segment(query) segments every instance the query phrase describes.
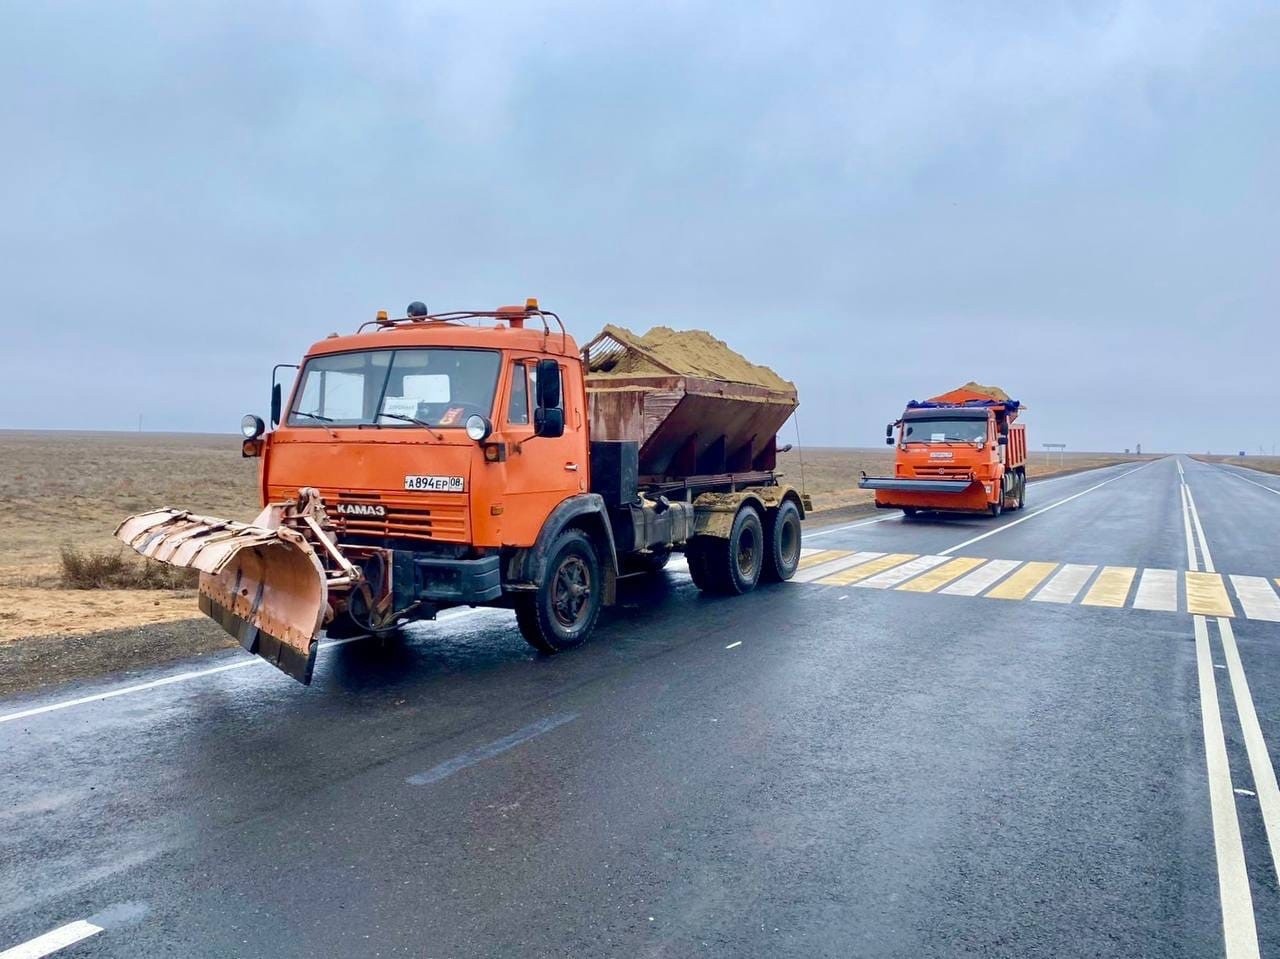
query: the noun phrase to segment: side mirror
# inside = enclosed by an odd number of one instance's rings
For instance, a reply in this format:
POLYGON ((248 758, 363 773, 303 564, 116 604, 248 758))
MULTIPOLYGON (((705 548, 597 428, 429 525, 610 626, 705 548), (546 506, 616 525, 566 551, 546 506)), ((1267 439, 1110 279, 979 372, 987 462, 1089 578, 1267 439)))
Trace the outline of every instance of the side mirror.
MULTIPOLYGON (((565 426, 563 409, 557 407, 551 408, 538 406, 534 412, 535 435, 541 437, 555 438, 563 435, 565 426)), ((541 376, 538 383, 541 384, 541 376)))
POLYGON ((279 425, 281 419, 282 407, 282 389, 281 384, 275 383, 272 388, 271 401, 271 422, 273 427, 279 425))
POLYGON ((548 410, 561 406, 561 372, 559 364, 555 359, 540 359, 536 366, 536 408, 548 410))
POLYGON ((885 434, 886 438, 892 438, 893 432, 893 424, 887 424, 885 434))
POLYGON ((885 441, 885 445, 894 445, 895 442, 893 436, 886 436, 885 441))
POLYGON ((1008 433, 1001 433, 998 437, 998 444, 1001 446, 1006 446, 1008 443, 1008 433))

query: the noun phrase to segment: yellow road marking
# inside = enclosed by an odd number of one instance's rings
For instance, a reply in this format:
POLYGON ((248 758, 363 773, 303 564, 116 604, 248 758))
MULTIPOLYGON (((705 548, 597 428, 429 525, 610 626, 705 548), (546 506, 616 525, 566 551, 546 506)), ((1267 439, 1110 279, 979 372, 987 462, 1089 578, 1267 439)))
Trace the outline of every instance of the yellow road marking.
POLYGON ((1136 568, 1107 566, 1102 569, 1097 578, 1082 600, 1081 605, 1121 608, 1125 606, 1133 580, 1136 574, 1136 568))
POLYGON ((807 555, 801 558, 799 562, 798 569, 805 569, 849 554, 848 551, 827 549, 829 550, 820 550, 812 554, 807 555))
POLYGON ((965 557, 956 559, 916 577, 897 587, 900 590, 923 592, 931 592, 941 587, 985 562, 982 558, 965 557))
POLYGON ((879 558, 818 580, 819 584, 830 585, 848 585, 863 579, 869 576, 911 560, 917 558, 917 554, 889 554, 879 558))
POLYGON ((1011 600, 1022 600, 1052 573, 1060 564, 1048 562, 1028 562, 1001 583, 983 595, 989 598, 995 598, 1011 600))
POLYGON ((1185 576, 1188 613, 1227 617, 1234 617, 1234 611, 1221 576, 1216 573, 1186 571, 1185 576))

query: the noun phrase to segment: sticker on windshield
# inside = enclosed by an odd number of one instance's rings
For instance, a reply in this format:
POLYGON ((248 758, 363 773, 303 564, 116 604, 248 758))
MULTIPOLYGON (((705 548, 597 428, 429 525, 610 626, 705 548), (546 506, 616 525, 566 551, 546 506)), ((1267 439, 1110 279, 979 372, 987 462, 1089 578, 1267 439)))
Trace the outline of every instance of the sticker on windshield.
POLYGON ((440 476, 406 475, 404 479, 404 490, 409 491, 422 491, 456 493, 461 493, 465 491, 464 476, 440 476))
POLYGON ((931 442, 945 442, 947 434, 945 433, 931 433, 931 442))

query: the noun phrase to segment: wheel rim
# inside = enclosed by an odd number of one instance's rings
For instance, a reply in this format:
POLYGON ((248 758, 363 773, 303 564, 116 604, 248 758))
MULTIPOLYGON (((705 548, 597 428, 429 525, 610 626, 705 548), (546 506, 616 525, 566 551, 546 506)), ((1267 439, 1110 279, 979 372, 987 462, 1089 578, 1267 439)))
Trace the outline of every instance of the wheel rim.
POLYGON ((553 614, 560 625, 567 629, 575 628, 585 620, 589 611, 592 588, 590 571, 583 559, 577 556, 569 556, 564 559, 557 569, 552 585, 551 606, 553 614))
POLYGON ((797 562, 800 548, 799 523, 790 517, 783 525, 780 536, 780 554, 782 565, 788 568, 797 562))
POLYGON ((748 524, 741 529, 738 541, 738 548, 736 552, 736 562, 739 575, 743 580, 750 580, 755 574, 758 562, 759 542, 755 529, 748 524))

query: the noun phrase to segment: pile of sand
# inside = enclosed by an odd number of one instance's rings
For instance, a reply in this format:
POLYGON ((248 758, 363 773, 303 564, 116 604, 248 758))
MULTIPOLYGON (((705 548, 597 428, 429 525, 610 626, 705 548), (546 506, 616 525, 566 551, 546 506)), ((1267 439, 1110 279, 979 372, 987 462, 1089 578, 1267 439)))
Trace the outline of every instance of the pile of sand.
POLYGON ((999 402, 1008 402, 1011 398, 1006 392, 998 387, 979 384, 971 380, 958 389, 963 390, 970 391, 981 394, 999 402))
POLYGON ((698 330, 678 331, 665 326, 655 327, 642 336, 620 327, 608 324, 589 349, 590 363, 589 373, 592 377, 679 374, 753 385, 781 391, 794 391, 795 387, 768 367, 752 363, 706 331, 698 330))

